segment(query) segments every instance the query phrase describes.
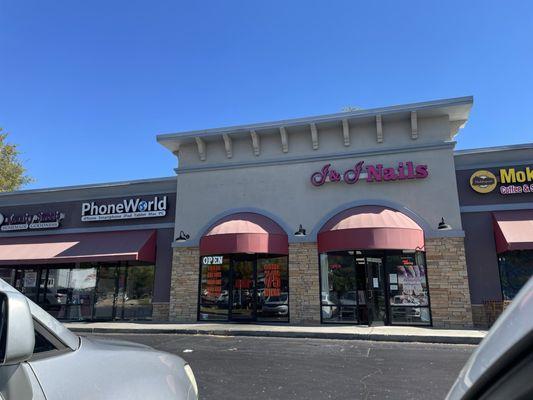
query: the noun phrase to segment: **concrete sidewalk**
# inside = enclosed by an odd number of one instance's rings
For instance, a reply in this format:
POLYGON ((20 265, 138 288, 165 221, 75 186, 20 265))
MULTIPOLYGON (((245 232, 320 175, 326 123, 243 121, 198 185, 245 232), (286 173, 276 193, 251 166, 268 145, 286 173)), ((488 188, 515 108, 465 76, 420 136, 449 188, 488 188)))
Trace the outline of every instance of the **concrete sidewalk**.
POLYGON ((486 336, 486 331, 474 330, 460 330, 440 329, 421 327, 395 327, 387 326, 377 327, 355 326, 304 326, 249 324, 215 323, 195 323, 189 324, 169 323, 94 322, 92 323, 64 323, 71 330, 78 333, 126 333, 149 334, 181 334, 204 335, 272 337, 299 338, 310 338, 356 340, 438 343, 461 344, 477 344, 486 336))

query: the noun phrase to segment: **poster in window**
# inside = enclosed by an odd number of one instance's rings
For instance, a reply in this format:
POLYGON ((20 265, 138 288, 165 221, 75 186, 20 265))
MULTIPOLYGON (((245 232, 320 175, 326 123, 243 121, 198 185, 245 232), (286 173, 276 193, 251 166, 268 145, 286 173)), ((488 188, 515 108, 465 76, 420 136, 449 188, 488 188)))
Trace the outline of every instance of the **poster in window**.
POLYGON ((390 304, 393 305, 418 306, 428 306, 428 299, 425 269, 424 265, 417 265, 407 260, 402 260, 402 265, 396 266, 397 278, 397 285, 390 285, 390 304))
POLYGON ((276 264, 268 264, 264 266, 264 286, 265 284, 264 293, 264 297, 279 297, 281 293, 281 276, 280 265, 276 264))
POLYGON ((36 287, 37 277, 37 272, 25 272, 24 277, 24 287, 28 288, 32 287, 30 288, 36 287))
POLYGON ((220 265, 211 265, 207 267, 207 278, 205 288, 206 296, 212 298, 216 298, 221 295, 222 289, 222 273, 220 265))

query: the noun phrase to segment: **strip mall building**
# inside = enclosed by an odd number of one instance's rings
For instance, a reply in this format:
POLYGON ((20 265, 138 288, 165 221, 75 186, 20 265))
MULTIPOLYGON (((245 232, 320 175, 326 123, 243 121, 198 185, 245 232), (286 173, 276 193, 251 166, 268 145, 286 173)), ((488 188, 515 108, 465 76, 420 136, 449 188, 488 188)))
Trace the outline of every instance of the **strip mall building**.
POLYGON ((533 145, 525 145, 454 152, 455 136, 468 120, 473 98, 467 97, 243 126, 159 135, 156 140, 178 157, 177 177, 85 187, 22 191, 0 195, 0 261, 3 277, 63 319, 145 319, 179 321, 223 321, 307 324, 431 325, 437 327, 460 327, 483 326, 491 322, 486 306, 510 301, 533 270, 533 145))

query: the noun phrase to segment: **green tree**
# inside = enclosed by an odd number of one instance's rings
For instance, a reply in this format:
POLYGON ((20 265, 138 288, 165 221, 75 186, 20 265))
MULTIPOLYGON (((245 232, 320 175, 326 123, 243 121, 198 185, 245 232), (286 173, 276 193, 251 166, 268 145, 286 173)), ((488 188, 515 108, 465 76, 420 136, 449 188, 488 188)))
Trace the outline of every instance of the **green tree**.
POLYGON ((0 192, 12 191, 20 188, 24 185, 33 181, 33 179, 26 174, 26 170, 22 164, 21 160, 19 158, 20 153, 15 145, 7 142, 8 133, 2 133, 2 128, 0 128, 0 192))

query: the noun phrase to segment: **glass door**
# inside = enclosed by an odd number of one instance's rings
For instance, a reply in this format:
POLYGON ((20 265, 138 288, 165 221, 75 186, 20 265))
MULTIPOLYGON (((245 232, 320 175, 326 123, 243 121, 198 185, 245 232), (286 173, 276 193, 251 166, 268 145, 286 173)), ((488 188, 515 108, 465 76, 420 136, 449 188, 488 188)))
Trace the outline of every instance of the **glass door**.
POLYGON ((232 285, 230 303, 230 319, 234 321, 254 321, 256 317, 256 277, 255 258, 244 256, 233 259, 232 268, 232 285))
POLYGON ((126 279, 124 291, 124 305, 122 313, 124 319, 149 319, 152 315, 152 299, 154 283, 155 270, 155 266, 137 265, 139 266, 128 266, 126 270, 126 279))
POLYGON ((96 266, 91 268, 78 268, 70 270, 70 277, 67 301, 68 309, 68 314, 67 318, 70 320, 90 320, 92 317, 92 313, 95 294, 95 290, 97 274, 97 270, 96 266))
POLYGON ((67 319, 67 307, 69 292, 70 268, 43 268, 41 271, 40 285, 39 289, 38 302, 46 311, 56 318, 61 319, 67 319))
POLYGON ((115 319, 115 304, 117 296, 117 266, 99 266, 96 282, 94 307, 93 316, 94 319, 115 319))
POLYGON ((385 325, 387 322, 387 316, 385 296, 385 291, 383 275, 383 259, 380 257, 366 257, 367 292, 368 316, 369 325, 385 325))

